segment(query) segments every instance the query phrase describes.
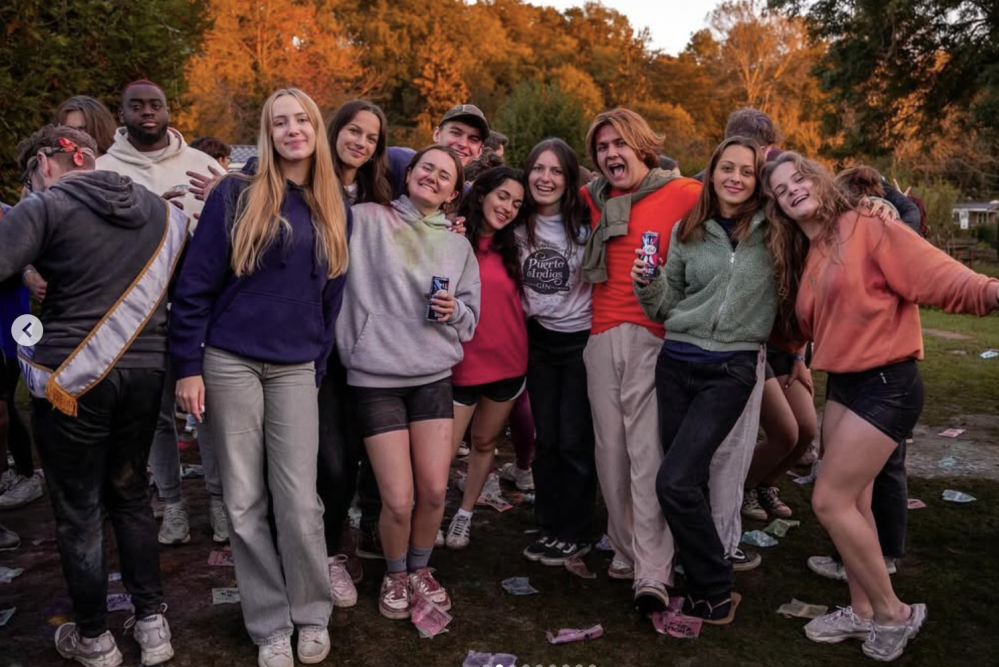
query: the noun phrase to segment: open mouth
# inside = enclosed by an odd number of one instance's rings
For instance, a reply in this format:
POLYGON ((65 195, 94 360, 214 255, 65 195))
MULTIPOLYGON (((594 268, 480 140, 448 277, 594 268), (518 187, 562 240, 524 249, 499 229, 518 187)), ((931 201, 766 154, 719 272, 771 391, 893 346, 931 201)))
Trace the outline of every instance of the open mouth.
POLYGON ((607 167, 609 175, 613 178, 617 178, 623 175, 626 170, 625 165, 621 164, 612 164, 607 167))
POLYGON ((535 184, 534 188, 536 193, 542 195, 550 195, 554 194, 555 190, 554 186, 535 184))
POLYGON ((418 184, 421 188, 427 191, 432 193, 436 193, 437 191, 436 187, 432 183, 424 181, 420 181, 418 184))
POLYGON ((808 194, 802 194, 792 199, 791 204, 792 207, 795 207, 804 201, 808 198, 808 194))
POLYGON ((497 211, 496 216, 497 221, 500 225, 507 223, 510 218, 509 214, 498 212, 497 211))

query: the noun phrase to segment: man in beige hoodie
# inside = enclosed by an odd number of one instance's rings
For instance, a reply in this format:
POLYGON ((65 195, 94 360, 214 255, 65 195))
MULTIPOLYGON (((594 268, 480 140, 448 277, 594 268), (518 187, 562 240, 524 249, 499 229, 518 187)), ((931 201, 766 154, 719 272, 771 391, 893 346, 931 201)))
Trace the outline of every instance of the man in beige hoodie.
MULTIPOLYGON (((115 132, 114 142, 107 153, 97 159, 97 169, 116 172, 177 204, 182 204, 182 210, 192 218, 190 227, 193 231, 204 203, 188 191, 190 180, 189 171, 207 174, 213 169, 220 173, 226 172, 214 158, 188 145, 179 131, 169 127, 170 120, 167 99, 162 89, 153 82, 142 80, 127 85, 122 93, 120 119, 124 125, 115 132)), ((181 494, 179 456, 174 418, 174 379, 169 367, 159 419, 149 459, 159 495, 165 504, 163 519, 158 538, 160 543, 168 545, 190 542, 188 513, 181 494)), ((199 444, 209 497, 209 515, 214 540, 221 543, 228 540, 228 526, 222 499, 222 491, 214 448, 207 438, 207 429, 201 429, 199 444)))

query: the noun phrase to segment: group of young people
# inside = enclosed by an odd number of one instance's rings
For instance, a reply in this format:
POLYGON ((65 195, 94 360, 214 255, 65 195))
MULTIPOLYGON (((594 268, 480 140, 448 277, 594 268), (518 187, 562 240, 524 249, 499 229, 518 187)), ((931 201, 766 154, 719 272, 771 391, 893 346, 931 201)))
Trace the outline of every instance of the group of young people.
POLYGON ((866 656, 895 660, 926 619, 926 605, 902 603, 893 592, 872 512, 872 487, 917 420, 923 397, 916 362, 923 354, 917 303, 985 316, 999 307, 999 281, 972 273, 908 229, 879 197, 852 197, 825 167, 794 152, 780 152, 771 120, 751 108, 736 112, 700 180, 661 168, 662 138, 634 111, 618 108, 595 116, 585 142, 596 177, 583 180, 579 158, 562 139, 548 137, 531 149, 522 169, 476 164, 491 133, 485 115, 471 103, 449 109, 422 150, 387 146, 386 116, 376 105, 356 99, 338 109, 327 127, 314 101, 300 89, 276 90, 262 107, 256 159, 235 175, 170 129, 166 97, 157 85, 139 80, 122 91, 122 127, 105 132, 86 118, 61 117, 25 141, 20 152, 27 195, 0 220, 0 278, 43 279, 42 341, 18 350, 25 383, 32 394, 32 424, 56 519, 57 538, 75 617, 56 631, 56 651, 89 667, 115 667, 123 658, 106 624, 103 511, 116 530, 123 580, 136 609, 130 625, 148 666, 173 657, 156 546, 189 540, 188 518, 179 491, 174 406, 197 420, 214 538, 231 544, 245 625, 263 667, 321 663, 329 653, 331 607, 357 603, 355 551, 385 558, 378 608, 387 619, 407 619, 419 595, 448 610, 447 573, 429 568, 434 547, 470 548, 475 504, 493 468, 496 443, 517 405, 529 403, 535 451, 530 477, 522 460, 505 471, 520 487, 534 486, 538 536, 522 550, 526 559, 556 566, 590 551, 598 483, 614 555, 607 575, 633 582, 635 606, 644 613, 666 610, 671 594, 684 593, 683 612, 712 624, 731 623, 741 600, 732 573, 759 565, 759 555, 740 550, 741 516, 790 515, 773 485, 815 437, 816 424, 805 344, 813 344, 811 367, 830 373, 822 433, 823 459, 812 506, 837 548, 850 589, 851 606, 810 622, 804 632, 817 643, 861 639, 866 656), (470 449, 461 507, 444 522, 449 470, 463 440, 470 449), (369 522, 359 550, 345 516, 356 495, 369 522), (147 463, 166 507, 159 533, 148 500, 147 463), (761 423, 769 437, 755 446, 761 423))

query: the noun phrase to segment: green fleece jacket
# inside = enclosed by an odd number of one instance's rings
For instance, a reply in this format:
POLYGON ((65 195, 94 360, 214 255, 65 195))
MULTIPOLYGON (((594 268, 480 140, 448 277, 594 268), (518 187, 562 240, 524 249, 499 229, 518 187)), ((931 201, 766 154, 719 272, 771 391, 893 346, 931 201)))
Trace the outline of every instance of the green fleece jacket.
POLYGON ((680 242, 676 237, 679 225, 674 229, 666 266, 648 286, 633 284, 638 300, 650 320, 665 323, 666 339, 690 343, 709 351, 757 350, 769 338, 776 316, 778 301, 771 254, 765 244, 766 221, 761 210, 752 219, 749 236, 733 250, 729 239, 721 226, 713 220, 705 221, 703 241, 680 242))

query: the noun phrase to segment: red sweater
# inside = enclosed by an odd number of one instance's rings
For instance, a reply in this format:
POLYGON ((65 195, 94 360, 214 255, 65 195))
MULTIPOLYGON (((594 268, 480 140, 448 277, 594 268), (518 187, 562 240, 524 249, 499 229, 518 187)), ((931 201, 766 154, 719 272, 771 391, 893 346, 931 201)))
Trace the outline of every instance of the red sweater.
POLYGON ((858 372, 913 358, 922 359, 924 354, 918 305, 932 305, 949 312, 969 313, 984 316, 996 308, 997 280, 975 273, 930 244, 904 224, 897 222, 887 223, 852 211, 843 214, 837 222, 837 244, 832 252, 828 244, 814 243, 809 251, 796 303, 796 311, 803 335, 814 342, 813 368, 835 373, 858 372))
POLYGON ((464 359, 452 370, 452 384, 458 386, 474 386, 525 375, 527 370, 528 350, 526 323, 519 286, 507 273, 499 253, 491 249, 492 237, 484 237, 479 239, 479 247, 476 251, 481 284, 481 303, 480 318, 471 341, 463 343, 464 359))
MULTIPOLYGON (((648 319, 637 300, 630 275, 631 268, 636 258, 635 250, 641 246, 641 236, 646 230, 659 232, 659 258, 664 261, 668 254, 670 238, 673 228, 695 204, 702 188, 702 184, 692 178, 680 178, 672 181, 632 206, 627 235, 613 239, 607 244, 606 257, 608 280, 593 286, 593 315, 591 335, 596 335, 624 323, 633 323, 644 327, 661 339, 666 335, 663 323, 654 323, 648 319)), ((585 185, 579 193, 590 209, 594 228, 598 224, 601 212, 594 204, 585 185)), ((624 191, 611 189, 611 197, 622 195, 624 191)))

